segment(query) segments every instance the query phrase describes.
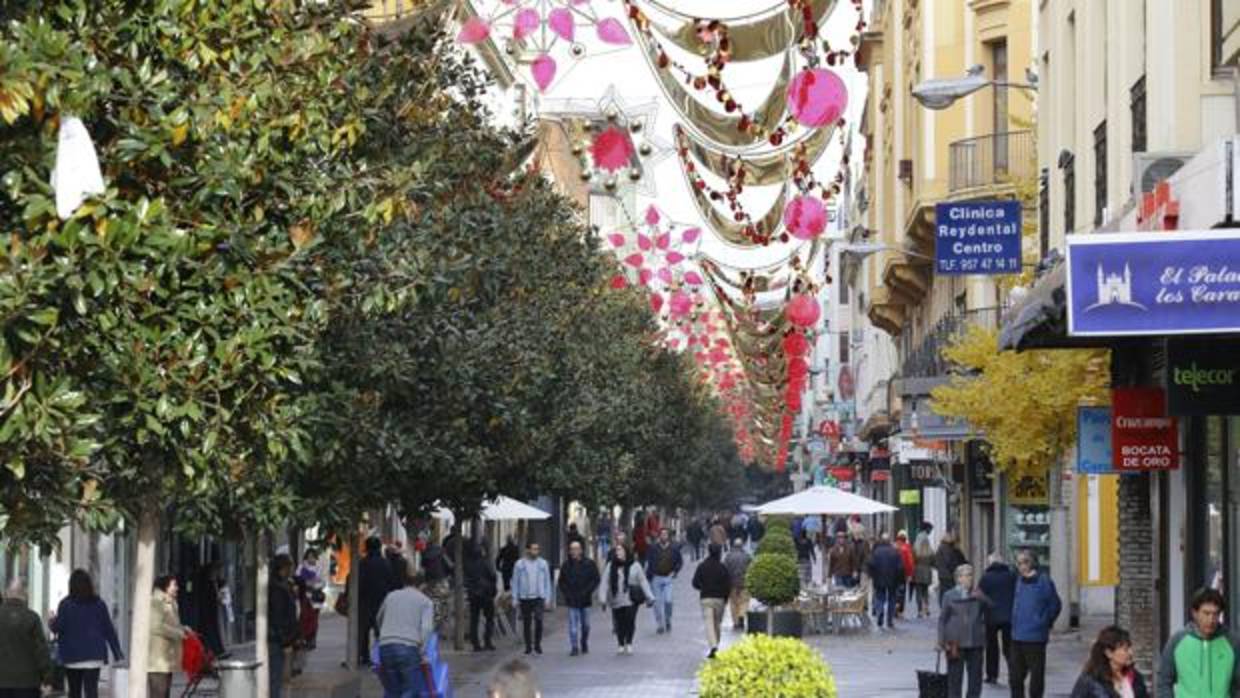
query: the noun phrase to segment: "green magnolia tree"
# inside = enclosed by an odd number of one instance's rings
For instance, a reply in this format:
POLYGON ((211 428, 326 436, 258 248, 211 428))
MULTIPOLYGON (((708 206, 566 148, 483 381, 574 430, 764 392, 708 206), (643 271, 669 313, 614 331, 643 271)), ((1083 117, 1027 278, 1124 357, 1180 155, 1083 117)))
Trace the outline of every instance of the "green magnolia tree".
MULTIPOLYGON (((350 154, 363 128, 352 87, 368 46, 361 27, 337 4, 302 3, 63 0, 55 3, 7 2, 0 34, 0 220, 4 220, 0 307, 4 308, 0 361, 5 393, 0 448, 0 536, 49 544, 63 522, 76 518, 93 527, 109 528, 122 517, 137 524, 139 548, 135 577, 134 636, 143 638, 158 518, 169 504, 178 509, 177 525, 191 530, 240 532, 240 524, 262 530, 287 522, 298 509, 292 475, 310 456, 306 419, 314 404, 301 384, 317 360, 312 343, 326 321, 324 300, 305 258, 321 238, 347 231, 365 193, 342 187, 363 164, 350 154), (57 218, 49 182, 60 121, 70 115, 82 117, 99 153, 107 189, 64 220, 57 218)), ((130 671, 143 673, 146 643, 133 643, 130 671)))

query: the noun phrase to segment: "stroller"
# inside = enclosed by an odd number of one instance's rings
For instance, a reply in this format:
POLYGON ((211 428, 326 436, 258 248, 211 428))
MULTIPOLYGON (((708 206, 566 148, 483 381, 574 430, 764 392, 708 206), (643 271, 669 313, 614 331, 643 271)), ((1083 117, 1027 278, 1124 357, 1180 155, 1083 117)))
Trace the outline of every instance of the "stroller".
POLYGON ((187 686, 181 694, 181 698, 188 698, 195 695, 199 695, 200 690, 205 691, 200 695, 218 695, 220 679, 215 656, 196 633, 189 632, 182 641, 182 667, 188 678, 187 686), (214 690, 207 690, 203 683, 209 680, 214 681, 214 690))

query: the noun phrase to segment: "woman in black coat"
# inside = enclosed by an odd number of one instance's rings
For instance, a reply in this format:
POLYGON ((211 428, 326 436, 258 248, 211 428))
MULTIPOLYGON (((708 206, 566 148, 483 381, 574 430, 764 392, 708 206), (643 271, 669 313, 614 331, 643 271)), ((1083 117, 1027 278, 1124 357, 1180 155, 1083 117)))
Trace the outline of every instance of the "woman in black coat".
POLYGON ((1135 698, 1148 698, 1149 694, 1144 679, 1134 667, 1129 633, 1118 626, 1109 626, 1101 631, 1091 649, 1089 658, 1071 693, 1071 698, 1123 698, 1126 694, 1135 698))

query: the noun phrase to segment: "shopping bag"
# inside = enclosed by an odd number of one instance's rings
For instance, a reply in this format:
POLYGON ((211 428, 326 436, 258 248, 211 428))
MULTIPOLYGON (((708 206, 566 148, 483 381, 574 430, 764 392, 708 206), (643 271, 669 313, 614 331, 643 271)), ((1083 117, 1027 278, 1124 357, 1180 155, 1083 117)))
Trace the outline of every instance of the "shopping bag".
POLYGON ((50 643, 49 650, 52 660, 52 666, 46 682, 49 687, 54 691, 62 692, 65 690, 66 678, 65 668, 61 658, 58 639, 55 639, 50 643))
POLYGON ((201 639, 196 633, 190 632, 185 635, 182 641, 182 669, 191 680, 209 668, 211 659, 205 646, 201 639))
POLYGON ((918 685, 918 698, 948 698, 948 677, 946 673, 940 673, 942 654, 936 652, 936 665, 934 671, 916 670, 918 685))

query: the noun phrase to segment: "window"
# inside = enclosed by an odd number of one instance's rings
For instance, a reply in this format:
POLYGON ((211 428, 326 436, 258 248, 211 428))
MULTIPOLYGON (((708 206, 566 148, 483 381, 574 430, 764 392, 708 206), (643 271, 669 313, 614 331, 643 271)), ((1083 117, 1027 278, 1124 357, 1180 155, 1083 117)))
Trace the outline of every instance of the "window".
POLYGON ((1059 165, 1063 172, 1064 194, 1064 228, 1065 234, 1072 234, 1075 230, 1075 170, 1074 155, 1067 150, 1061 152, 1059 159, 1059 165))
POLYGON ((1240 67, 1240 4, 1233 0, 1211 0, 1212 19, 1212 50, 1213 64, 1215 68, 1229 67, 1240 67))
POLYGON ((1049 173, 1049 168, 1042 168, 1039 179, 1039 223, 1040 259, 1044 259, 1049 255, 1050 245, 1050 236, 1049 173))
POLYGON ((1107 166, 1106 121, 1103 121, 1094 131, 1095 181, 1095 211, 1094 222, 1095 226, 1100 226, 1103 222, 1104 212, 1107 205, 1107 166))
POLYGON ((838 335, 839 343, 839 360, 841 365, 849 363, 849 351, 850 347, 849 342, 850 337, 848 332, 842 332, 838 335))
POLYGON ((1130 89, 1130 104, 1132 124, 1132 152, 1146 152, 1147 148, 1146 107, 1146 79, 1144 75, 1130 89))
POLYGON ((1001 84, 1008 81, 1008 56, 1006 38, 988 43, 993 72, 993 80, 997 83, 993 90, 993 114, 992 133, 995 134, 993 146, 993 162, 995 174, 1006 173, 1009 167, 1007 138, 1009 115, 1009 89, 1001 84))

